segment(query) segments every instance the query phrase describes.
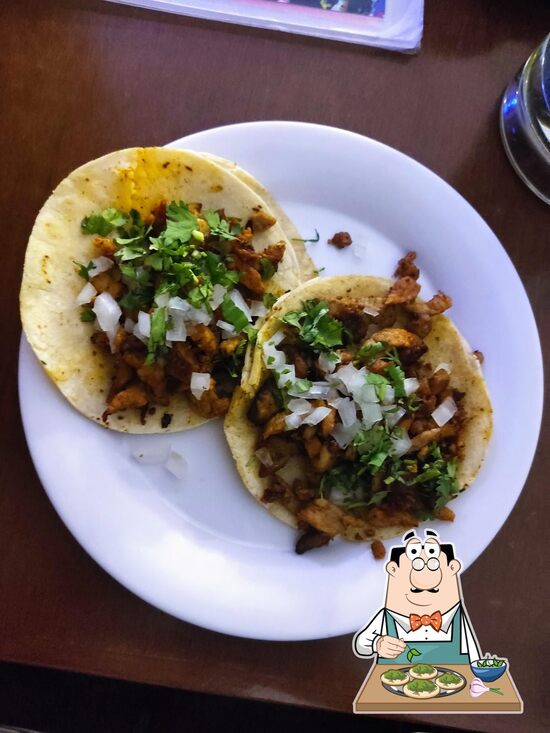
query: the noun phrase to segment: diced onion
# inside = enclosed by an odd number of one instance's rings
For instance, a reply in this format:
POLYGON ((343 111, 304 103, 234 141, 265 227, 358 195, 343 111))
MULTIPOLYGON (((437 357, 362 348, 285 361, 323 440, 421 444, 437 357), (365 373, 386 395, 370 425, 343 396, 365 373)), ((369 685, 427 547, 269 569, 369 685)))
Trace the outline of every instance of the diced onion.
POLYGON ((95 298, 94 305, 92 309, 96 316, 99 324, 100 329, 114 336, 117 329, 119 320, 122 313, 121 309, 116 300, 107 292, 103 292, 95 298))
POLYGON ((124 330, 128 333, 133 333, 136 323, 130 318, 126 318, 124 324, 124 330))
POLYGON ((280 351, 269 341, 263 345, 263 356, 264 362, 268 369, 279 370, 286 365, 286 357, 284 353, 280 351))
POLYGON ((132 455, 137 462, 143 464, 157 464, 164 463, 168 458, 170 450, 170 444, 156 442, 152 444, 145 444, 140 446, 132 452, 132 455))
POLYGON ((380 311, 376 308, 368 305, 363 308, 363 312, 366 314, 374 317, 378 315, 380 311))
POLYGON ((214 285, 213 290, 212 296, 210 302, 213 310, 216 310, 222 303, 224 298, 227 291, 223 286, 218 283, 214 285))
POLYGON ((150 314, 142 311, 138 312, 138 328, 141 335, 146 338, 150 337, 150 314))
POLYGON ((315 426, 323 420, 332 412, 330 408, 321 406, 316 408, 308 415, 303 419, 303 424, 315 426))
POLYGON ((456 404, 452 397, 448 396, 431 414, 431 416, 440 428, 443 426, 453 418, 458 409, 456 404))
POLYGON ((250 312, 253 317, 262 317, 266 315, 268 311, 262 301, 252 301, 250 307, 250 312))
POLYGON ((200 308, 198 309, 190 306, 185 314, 185 319, 190 322, 194 323, 198 323, 208 325, 212 319, 212 317, 205 308, 200 308))
POLYGON ((89 277, 93 277, 112 268, 114 264, 113 260, 107 257, 103 256, 96 257, 92 261, 93 267, 89 271, 89 277))
MULTIPOLYGON (((283 388, 285 385, 294 383, 296 379, 295 370, 295 365, 285 365, 281 372, 276 372, 277 384, 279 388, 283 388)), ((298 396, 296 394, 292 395, 292 391, 288 392, 293 396, 298 396)))
POLYGON ((380 405, 376 403, 365 403, 362 408, 363 418, 363 422, 364 426, 368 428, 373 426, 374 424, 382 419, 382 410, 380 405))
POLYGON ((392 436, 391 441, 392 445, 390 451, 392 455, 399 456, 404 455, 410 448, 412 444, 411 440, 406 431, 403 431, 403 436, 392 436))
POLYGON ((415 392, 419 387, 419 381, 415 378, 405 378, 404 381, 404 388, 406 396, 408 396, 415 392))
MULTIPOLYGON (((336 366, 340 361, 339 355, 336 360, 333 359, 327 354, 323 352, 318 356, 318 364, 321 370, 327 374, 331 374, 335 371, 336 366)), ((335 353, 333 356, 337 356, 335 353)))
POLYGON ((76 305, 80 306, 91 302, 92 298, 98 293, 96 289, 91 282, 87 282, 79 293, 76 298, 76 305))
POLYGON ((349 427, 357 421, 357 412, 356 405, 352 399, 342 398, 338 403, 337 408, 342 424, 345 428, 349 427))
POLYGON ((210 380, 211 376, 210 373, 203 373, 193 372, 191 376, 190 385, 190 389, 192 394, 196 399, 200 400, 204 392, 208 390, 210 385, 210 380))
POLYGON ((359 404, 368 403, 378 403, 379 401, 374 385, 364 384, 359 388, 354 390, 353 395, 355 399, 359 404))
POLYGON ((319 399, 328 397, 331 387, 327 382, 313 382, 310 388, 306 391, 300 390, 296 387, 291 387, 288 393, 292 396, 301 397, 308 399, 319 399))
POLYGON ((174 450, 170 450, 170 453, 168 458, 164 464, 164 467, 174 476, 179 479, 183 478, 185 474, 186 462, 183 456, 178 452, 174 450))
POLYGON ((287 430, 291 430, 296 429, 302 424, 303 416, 296 413, 291 413, 285 417, 285 425, 287 430))
POLYGON ((446 372, 450 374, 451 372, 451 368, 449 364, 447 363, 440 363, 435 367, 433 372, 434 374, 440 370, 446 371, 446 372))
POLYGON ((170 300, 170 296, 168 292, 164 292, 156 296, 154 300, 158 307, 164 307, 168 306, 170 300))
POLYGON ((166 340, 173 342, 177 341, 182 342, 186 341, 187 337, 187 330, 184 321, 184 317, 182 313, 176 312, 171 315, 172 326, 166 333, 166 340))
POLYGON ((392 405, 391 406, 382 408, 387 426, 391 429, 397 424, 406 413, 406 409, 392 405))
POLYGON ((255 455, 262 464, 267 467, 272 467, 274 464, 272 457, 269 451, 265 446, 255 451, 255 455))
POLYGON ((188 302, 178 296, 173 296, 175 297, 170 298, 168 302, 168 307, 169 311, 180 311, 185 312, 189 310, 190 306, 188 302))
POLYGON ((271 345, 276 346, 285 339, 285 335, 284 331, 280 330, 278 330, 268 339, 266 343, 269 344, 273 344, 271 345))
POLYGON ((384 385, 384 397, 381 403, 385 405, 390 405, 394 402, 395 398, 395 392, 394 388, 390 385, 384 385))
POLYGON ((335 487, 330 490, 330 501, 335 504, 341 506, 345 504, 346 497, 346 493, 340 487, 335 487))
POLYGON ((232 335, 236 334, 235 327, 231 324, 222 320, 218 320, 215 325, 220 328, 222 330, 232 335))
POLYGON ((346 428, 341 424, 337 424, 331 433, 334 438, 340 447, 345 449, 353 440, 355 436, 361 429, 361 425, 359 421, 356 421, 353 425, 346 428))
POLYGON ((301 398, 296 398, 288 401, 288 409, 293 413, 301 415, 309 413, 312 409, 312 405, 305 399, 301 398))
POLYGON ((240 309, 243 313, 248 321, 252 320, 250 309, 246 303, 242 295, 239 290, 234 289, 229 292, 229 298, 232 300, 236 307, 240 309))

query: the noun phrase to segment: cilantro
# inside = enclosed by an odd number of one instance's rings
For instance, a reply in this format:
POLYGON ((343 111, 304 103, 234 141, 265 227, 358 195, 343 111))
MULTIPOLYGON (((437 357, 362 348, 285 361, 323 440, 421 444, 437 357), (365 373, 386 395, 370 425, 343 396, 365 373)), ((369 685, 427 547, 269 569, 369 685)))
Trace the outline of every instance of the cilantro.
POLYGON ((319 233, 317 229, 314 229, 315 233, 315 237, 310 238, 306 239, 297 238, 293 238, 292 241, 301 242, 305 244, 306 243, 315 243, 319 242, 320 237, 319 233))
POLYGON ((257 339, 258 329, 250 325, 248 325, 243 329, 248 339, 249 343, 253 344, 255 343, 257 339))
POLYGON ((166 208, 166 228, 159 237, 154 239, 155 249, 162 249, 164 246, 168 248, 176 244, 184 244, 188 243, 192 236, 192 232, 198 228, 197 218, 191 212, 186 204, 182 201, 179 202, 173 201, 166 208))
POLYGON ((309 380, 304 378, 300 378, 295 380, 292 384, 292 389, 301 394, 308 392, 312 386, 312 382, 309 380))
POLYGON ((88 306, 83 306, 81 310, 80 317, 81 322, 93 322, 96 318, 95 314, 92 309, 88 306))
POLYGON ((199 308, 207 306, 207 309, 211 310, 209 302, 213 291, 213 286, 211 281, 206 280, 190 290, 186 297, 187 301, 195 308, 199 308))
POLYGON ((260 273, 263 280, 267 280, 271 279, 276 272, 276 269, 272 262, 267 258, 261 257, 259 261, 260 269, 260 273))
POLYGON ((263 300, 263 304, 267 309, 271 309, 277 300, 277 297, 271 293, 265 293, 262 300, 263 300))
POLYGON ((328 304, 323 301, 310 300, 303 303, 303 311, 291 311, 284 316, 281 321, 298 329, 300 338, 318 351, 330 349, 335 346, 342 344, 342 323, 330 316, 328 304))
POLYGON ((367 374, 367 383, 375 387, 375 391, 380 401, 383 401, 386 393, 386 388, 389 384, 389 382, 384 376, 376 374, 371 372, 367 374))
POLYGON ((149 232, 151 228, 146 226, 139 213, 136 209, 131 209, 126 217, 125 221, 122 225, 118 225, 117 229, 119 237, 131 239, 140 236, 142 236, 149 232))
POLYGON ((151 313, 150 320, 150 333, 147 346, 148 350, 148 354, 146 359, 145 364, 151 364, 154 360, 160 348, 165 345, 165 340, 167 327, 166 316, 166 308, 162 307, 157 309, 151 313))
POLYGON ((219 284, 225 287, 231 287, 239 282, 240 275, 237 270, 229 270, 223 262, 221 256, 209 251, 206 254, 206 268, 214 284, 219 284))
POLYGON ((392 385, 394 389, 396 398, 402 398, 406 397, 405 387, 404 384, 405 374, 402 368, 396 364, 391 364, 385 371, 391 381, 392 385))
POLYGON ((358 353, 358 357, 362 358, 367 362, 367 366, 373 363, 378 357, 387 347, 386 343, 380 342, 374 342, 365 345, 359 349, 358 353))
POLYGON ((147 251, 147 247, 146 234, 142 234, 134 237, 126 238, 116 238, 115 242, 117 245, 116 257, 122 262, 132 260, 145 255, 147 251))
POLYGON ((117 301, 121 307, 131 311, 136 310, 141 310, 147 307, 152 302, 152 293, 142 293, 130 291, 117 301))
POLYGON ((415 656, 420 656, 421 654, 417 649, 413 648, 409 648, 409 650, 407 653, 407 658, 410 664, 412 660, 415 656))
POLYGON ((241 227, 238 223, 231 226, 227 220, 221 218, 220 214, 212 210, 204 211, 204 218, 209 226, 211 235, 220 239, 234 240, 241 231, 241 227))
POLYGON ((249 325, 248 319, 241 309, 237 307, 231 298, 226 294, 224 297, 222 304, 222 312, 224 320, 234 326, 237 332, 240 332, 249 325))
POLYGON ((75 261, 73 261, 75 265, 78 269, 78 275, 84 279, 88 281, 89 277, 90 270, 95 269, 95 264, 91 261, 86 265, 80 263, 75 261))
POLYGON ((84 234, 97 234, 102 236, 106 236, 114 229, 123 225, 127 219, 127 215, 114 208, 109 208, 99 213, 94 213, 82 219, 81 224, 81 229, 84 234))
POLYGON ((380 504, 387 496, 390 492, 385 490, 374 493, 367 503, 367 506, 380 504))
POLYGON ((131 288, 134 287, 144 287, 150 284, 150 274, 146 269, 132 265, 120 263, 119 268, 126 284, 131 288))
POLYGON ((327 267, 320 267, 322 268, 315 269, 314 272, 315 275, 318 276, 327 269, 325 268, 327 267))

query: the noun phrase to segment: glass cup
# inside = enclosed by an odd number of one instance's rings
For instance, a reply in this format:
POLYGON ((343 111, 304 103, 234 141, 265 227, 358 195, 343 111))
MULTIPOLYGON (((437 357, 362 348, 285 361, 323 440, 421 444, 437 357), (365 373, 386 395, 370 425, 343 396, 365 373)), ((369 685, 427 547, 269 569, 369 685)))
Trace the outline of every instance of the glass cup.
POLYGON ((550 34, 530 56, 521 70, 505 91, 501 107, 500 124, 502 138, 506 152, 513 167, 526 185, 546 203, 550 204, 550 34))

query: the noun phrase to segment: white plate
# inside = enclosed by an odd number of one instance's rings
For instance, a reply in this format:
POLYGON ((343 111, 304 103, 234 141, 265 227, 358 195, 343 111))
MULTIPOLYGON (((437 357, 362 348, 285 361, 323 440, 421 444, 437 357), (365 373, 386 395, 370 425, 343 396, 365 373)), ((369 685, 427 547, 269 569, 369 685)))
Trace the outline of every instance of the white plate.
MULTIPOLYGON (((243 489, 226 447, 220 423, 211 423, 193 431, 169 436, 126 436, 104 430, 79 415, 67 404, 44 374, 24 339, 20 356, 20 399, 26 434, 35 466, 53 505, 77 540, 106 571, 146 601, 181 619, 225 633, 270 640, 312 639, 352 632, 364 624, 383 601, 384 564, 373 560, 369 546, 339 542, 299 557, 293 552, 294 532, 276 520, 243 489), (130 455, 135 448, 154 441, 170 443, 187 457, 186 477, 179 481, 157 466, 139 466, 130 455)), ((496 237, 470 205, 436 175, 404 155, 377 142, 341 130, 299 123, 268 122, 237 125, 194 134, 173 145, 230 157, 259 178, 273 192, 306 236, 319 229, 321 241, 309 248, 318 265, 329 274, 362 272, 390 276, 399 257, 409 249, 417 250, 426 296, 439 287, 453 296, 452 317, 471 344, 485 353, 485 372, 494 405, 495 429, 487 460, 473 486, 452 503, 457 518, 453 524, 435 523, 445 540, 455 542, 465 567, 474 561, 499 530, 520 494, 536 448, 542 409, 543 379, 540 346, 532 311, 518 275, 496 237), (342 252, 326 245, 327 238, 339 229, 351 232, 355 244, 342 252), (364 259, 353 253, 363 246, 364 259)))

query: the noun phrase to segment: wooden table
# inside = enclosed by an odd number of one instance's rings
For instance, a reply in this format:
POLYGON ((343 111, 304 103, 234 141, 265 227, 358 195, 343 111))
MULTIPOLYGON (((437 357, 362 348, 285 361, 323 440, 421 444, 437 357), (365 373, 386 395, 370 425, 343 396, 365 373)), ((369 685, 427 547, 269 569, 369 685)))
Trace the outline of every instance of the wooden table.
MULTIPOLYGON (((1 305, 2 340, 0 510, 0 659, 227 695, 348 712, 369 665, 351 654, 351 637, 304 643, 264 643, 221 636, 177 621, 142 602, 111 579, 77 545, 51 507, 32 467, 19 418, 16 375, 20 332, 17 297, 25 244, 35 216, 53 186, 75 166, 113 149, 140 144, 162 144, 194 131, 237 121, 264 119, 300 119, 348 128, 398 148, 437 172, 473 204, 500 238, 523 279, 539 321, 545 356, 550 345, 550 210, 526 189, 508 164, 499 139, 497 109, 504 87, 550 26, 550 8, 546 0, 523 3, 504 0, 427 0, 425 41, 420 55, 410 56, 140 11, 95 0, 3 0, 0 29, 2 110, 0 128, 2 158, 1 215, 3 238, 1 305)), ((547 575, 541 575, 548 532, 550 451, 539 450, 527 485, 504 529, 462 580, 468 607, 484 649, 505 649, 526 708, 519 727, 517 716, 439 716, 437 723, 481 731, 543 731, 549 718, 545 675, 540 674, 546 616, 542 595, 548 596, 547 575)), ((541 445, 550 438, 546 414, 541 445)), ((495 324, 505 337, 509 324, 495 324)), ((518 380, 530 378, 528 365, 518 380)))
POLYGON ((452 665, 452 669, 462 675, 466 680, 465 686, 457 692, 428 699, 413 699, 388 691, 381 683, 381 674, 391 668, 391 665, 373 664, 354 701, 354 712, 359 713, 387 713, 398 714, 404 711, 420 711, 440 714, 476 712, 481 713, 522 713, 522 703, 509 671, 505 672, 503 676, 494 682, 485 684, 490 688, 497 688, 501 694, 490 690, 477 697, 472 697, 468 688, 474 677, 469 665, 452 665))

